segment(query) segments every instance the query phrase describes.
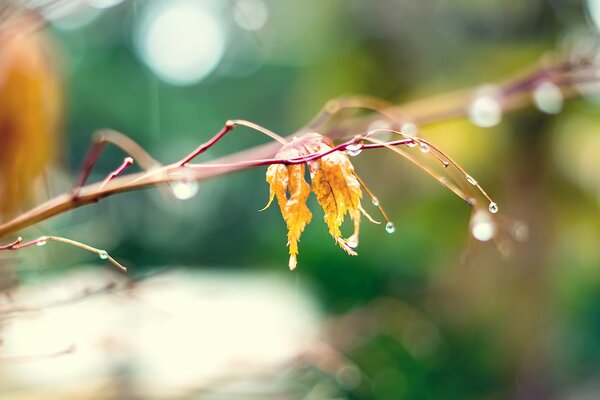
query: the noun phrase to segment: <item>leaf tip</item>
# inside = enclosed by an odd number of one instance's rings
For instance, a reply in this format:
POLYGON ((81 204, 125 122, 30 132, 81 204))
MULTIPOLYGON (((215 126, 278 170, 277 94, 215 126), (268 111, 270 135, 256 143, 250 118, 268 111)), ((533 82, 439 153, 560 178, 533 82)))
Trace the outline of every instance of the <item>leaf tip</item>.
POLYGON ((290 256, 288 265, 290 270, 291 271, 295 270, 297 266, 297 257, 293 255, 291 256, 290 256))

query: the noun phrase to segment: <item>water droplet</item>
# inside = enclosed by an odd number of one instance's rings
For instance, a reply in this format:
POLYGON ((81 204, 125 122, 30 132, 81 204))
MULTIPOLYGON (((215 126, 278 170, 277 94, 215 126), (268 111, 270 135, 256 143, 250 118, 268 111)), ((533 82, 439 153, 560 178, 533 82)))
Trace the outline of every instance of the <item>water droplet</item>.
POLYGON ((372 200, 372 202, 373 206, 377 207, 379 206, 379 202, 377 198, 373 197, 372 200))
POLYGON ((489 208, 490 213, 492 213, 494 214, 498 212, 498 207, 496 203, 495 202, 491 202, 489 205, 488 210, 489 208))
POLYGON ((47 244, 47 240, 41 240, 37 242, 36 245, 37 246, 45 246, 47 244))
POLYGON ((103 250, 99 251, 98 254, 99 258, 103 260, 108 259, 109 256, 107 252, 103 250))
POLYGON ((448 168, 450 164, 448 161, 443 160, 442 163, 442 164, 444 168, 448 168))
POLYGON ((540 84, 533 90, 533 100, 536 108, 545 113, 552 114, 557 114, 562 110, 564 98, 560 88, 554 83, 548 81, 540 84))
POLYGON ((401 125, 401 127, 400 131, 404 134, 410 136, 417 136, 418 132, 418 128, 417 127, 414 123, 410 122, 406 122, 401 125))
POLYGON ((420 144, 419 142, 421 152, 426 153, 428 153, 430 150, 430 146, 428 144, 421 142, 420 144))
POLYGON ((477 210, 473 216, 471 222, 471 233, 475 239, 483 242, 491 240, 494 236, 496 232, 496 226, 489 215, 485 212, 481 210, 477 210))
POLYGON ((191 198, 197 194, 199 186, 197 182, 192 180, 183 180, 179 181, 173 182, 170 185, 173 195, 178 199, 182 200, 186 200, 191 198))
POLYGON ((413 148, 417 146, 417 142, 413 140, 413 141, 408 142, 407 145, 408 147, 413 148))
POLYGON ((494 92, 497 90, 484 89, 480 95, 476 96, 469 106, 468 113, 469 118, 473 124, 482 127, 491 127, 496 125, 501 121, 502 115, 502 108, 497 96, 494 92))
POLYGON ((359 155, 362 151, 363 145, 362 143, 352 143, 346 146, 346 153, 350 156, 355 156, 359 155))
POLYGON ((393 223, 392 222, 388 222, 385 227, 386 232, 391 234, 395 232, 395 227, 393 223))
POLYGON ((353 235, 347 239, 346 242, 346 243, 350 248, 354 249, 358 247, 358 237, 355 235, 353 235))
POLYGON ((474 186, 476 186, 478 183, 472 176, 468 175, 466 177, 467 182, 474 186))

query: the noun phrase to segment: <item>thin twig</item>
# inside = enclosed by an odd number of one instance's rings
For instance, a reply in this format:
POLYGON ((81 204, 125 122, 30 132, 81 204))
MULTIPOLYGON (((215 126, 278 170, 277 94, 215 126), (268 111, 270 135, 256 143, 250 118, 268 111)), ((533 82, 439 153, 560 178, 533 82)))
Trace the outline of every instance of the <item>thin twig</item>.
MULTIPOLYGON (((64 194, 48 201, 0 225, 0 237, 27 227, 44 220, 120 192, 135 190, 150 186, 179 181, 183 175, 186 179, 203 180, 231 173, 252 167, 287 162, 283 160, 272 159, 280 147, 282 141, 259 146, 199 165, 188 164, 189 161, 213 145, 233 128, 233 120, 211 139, 178 162, 154 170, 115 178, 105 185, 93 184, 79 188, 77 196, 64 194)), ((581 73, 597 67, 590 64, 574 64, 560 63, 555 66, 538 69, 527 75, 498 86, 503 94, 500 104, 504 113, 524 107, 531 102, 530 93, 543 79, 551 81, 565 89, 570 89, 581 73)), ((387 115, 410 116, 410 121, 420 126, 428 125, 466 116, 473 96, 478 92, 476 88, 467 91, 463 91, 437 98, 422 101, 382 110, 387 115)), ((346 119, 330 129, 324 129, 321 133, 333 139, 343 137, 350 131, 359 132, 375 120, 373 116, 346 119)), ((455 193, 469 201, 462 191, 451 187, 455 193)), ((306 132, 306 128, 301 128, 289 138, 306 132)), ((564 96, 575 96, 576 92, 564 92, 564 96)), ((326 121, 321 120, 317 125, 324 125, 326 121)), ((383 145, 371 139, 372 144, 383 145)), ((271 132, 263 128, 262 133, 271 132)), ((371 148, 365 144, 365 149, 371 148)), ((447 183, 442 178, 441 183, 447 183)))

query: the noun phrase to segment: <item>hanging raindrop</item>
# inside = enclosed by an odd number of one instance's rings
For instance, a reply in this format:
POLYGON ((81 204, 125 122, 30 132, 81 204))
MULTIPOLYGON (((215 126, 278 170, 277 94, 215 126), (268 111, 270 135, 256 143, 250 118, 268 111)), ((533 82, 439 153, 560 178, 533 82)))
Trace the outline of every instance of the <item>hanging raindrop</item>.
POLYGON ((109 255, 108 254, 105 250, 100 250, 98 253, 99 258, 103 260, 104 260, 108 259, 109 255))
POLYGON ((362 151, 363 145, 362 143, 352 143, 346 146, 346 153, 350 156, 355 156, 359 155, 362 151))
POLYGON ((468 175, 466 177, 467 182, 474 186, 476 186, 478 183, 472 176, 468 175))
POLYGON ((346 243, 350 248, 354 249, 358 247, 358 237, 355 235, 353 235, 347 239, 346 242, 346 243))
POLYGON ((394 233, 395 231, 395 227, 393 223, 392 222, 388 222, 385 227, 386 232, 390 234, 394 233))
POLYGON ((488 210, 489 208, 490 213, 492 213, 494 214, 498 212, 498 207, 496 203, 495 202, 491 202, 489 205, 488 210))

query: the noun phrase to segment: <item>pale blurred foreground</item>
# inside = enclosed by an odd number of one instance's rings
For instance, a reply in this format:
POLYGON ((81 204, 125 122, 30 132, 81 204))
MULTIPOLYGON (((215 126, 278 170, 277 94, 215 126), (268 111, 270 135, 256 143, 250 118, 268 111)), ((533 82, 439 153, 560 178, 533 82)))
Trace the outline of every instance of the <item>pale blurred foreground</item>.
POLYGON ((289 380, 295 364, 315 346, 321 321, 318 312, 308 298, 306 291, 293 284, 264 274, 256 275, 174 272, 160 274, 130 286, 118 273, 84 269, 58 281, 19 289, 12 300, 2 299, 2 310, 6 311, 3 336, 3 353, 5 358, 0 367, 2 398, 60 399, 105 398, 188 398, 201 393, 203 398, 227 394, 238 394, 243 398, 263 398, 292 391, 307 391, 289 380))

